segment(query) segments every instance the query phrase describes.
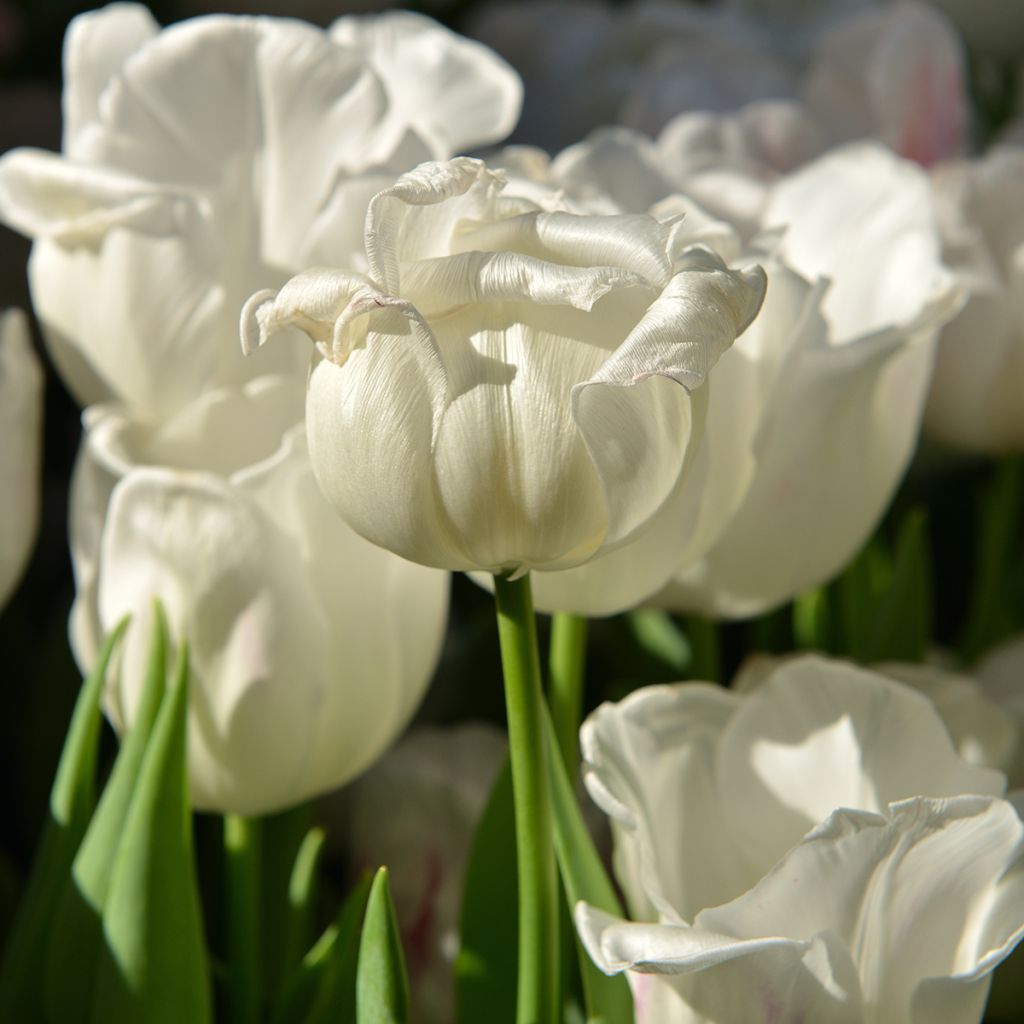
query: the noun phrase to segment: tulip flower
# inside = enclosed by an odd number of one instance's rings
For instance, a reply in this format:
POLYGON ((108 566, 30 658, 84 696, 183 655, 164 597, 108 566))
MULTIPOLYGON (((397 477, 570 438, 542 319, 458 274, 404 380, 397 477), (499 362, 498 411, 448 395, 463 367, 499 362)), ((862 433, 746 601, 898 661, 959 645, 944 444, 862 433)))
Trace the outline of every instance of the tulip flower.
POLYGON ((4 605, 20 578, 30 555, 38 527, 39 509, 39 485, 43 373, 32 347, 25 316, 21 311, 11 309, 0 315, 0 496, 0 609, 4 605))
POLYGON ((291 273, 324 259, 347 263, 361 252, 361 227, 369 198, 398 174, 425 159, 449 157, 455 150, 499 140, 512 128, 518 113, 521 89, 516 74, 485 49, 416 14, 387 14, 366 22, 342 18, 329 33, 290 19, 211 17, 189 20, 160 31, 144 6, 121 2, 73 20, 64 43, 64 154, 16 149, 0 162, 0 218, 36 240, 29 268, 33 302, 60 373, 83 405, 114 399, 131 404, 135 416, 155 421, 175 413, 207 388, 241 383, 265 373, 303 369, 297 351, 282 349, 245 363, 235 347, 210 343, 233 332, 241 304, 255 289, 283 283, 291 273))
POLYGON ((315 340, 318 357, 309 377, 307 423, 313 468, 328 500, 359 534, 413 561, 449 569, 526 572, 577 565, 637 530, 677 491, 685 491, 689 457, 701 432, 701 384, 719 356, 750 323, 761 303, 765 278, 759 268, 731 271, 705 247, 685 245, 686 227, 644 216, 586 216, 546 210, 530 199, 503 194, 505 178, 466 158, 423 165, 374 198, 367 217, 366 248, 370 277, 320 268, 298 275, 280 291, 255 294, 242 314, 243 346, 253 350, 283 328, 297 326, 315 340))
MULTIPOLYGON (((662 218, 685 210, 684 226, 692 238, 716 249, 728 263, 758 258, 770 281, 762 312, 708 375, 708 418, 689 477, 702 483, 676 495, 626 544, 576 569, 543 575, 534 580, 538 608, 606 615, 649 599, 675 609, 736 618, 760 613, 828 580, 849 561, 873 530, 901 479, 916 444, 940 326, 957 312, 961 298, 950 271, 941 263, 939 228, 925 172, 874 143, 845 146, 766 187, 756 171, 745 179, 762 191, 755 244, 743 245, 744 226, 717 222, 688 197, 673 193, 672 165, 658 145, 635 146, 629 132, 604 132, 554 159, 548 171, 550 185, 564 185, 573 200, 603 195, 630 213, 647 207, 662 218), (857 452, 856 464, 835 452, 857 452)), ((747 206, 722 192, 719 210, 747 206)))
POLYGON ((1024 146, 999 146, 978 160, 950 162, 934 169, 932 181, 942 217, 944 254, 967 293, 967 303, 959 316, 945 327, 940 338, 933 381, 926 411, 925 427, 934 438, 954 446, 992 454, 1024 451, 1024 403, 1020 402, 1024 381, 1024 311, 1020 299, 1024 276, 1024 146))
POLYGON ((576 922, 590 955, 607 973, 628 970, 635 981, 638 1021, 665 1024, 807 1020, 828 1024, 876 1019, 914 1024, 975 1024, 981 1017, 991 971, 1024 935, 1024 826, 1015 808, 1002 798, 1006 777, 959 758, 934 707, 922 695, 880 675, 819 657, 805 657, 778 665, 746 696, 701 683, 645 688, 617 705, 604 705, 587 720, 581 734, 587 788, 612 819, 616 843, 616 872, 635 922, 621 921, 580 903, 576 922))
POLYGON ((92 662, 101 636, 127 613, 133 614, 120 669, 105 696, 106 711, 119 731, 130 725, 139 705, 153 597, 161 599, 174 635, 188 638, 192 670, 189 722, 190 789, 195 807, 250 815, 271 812, 343 784, 375 760, 405 727, 428 683, 439 654, 446 618, 448 583, 445 574, 415 566, 365 542, 339 521, 322 497, 311 474, 301 422, 302 384, 289 378, 260 378, 243 388, 210 391, 170 421, 157 427, 135 420, 120 406, 93 407, 85 413, 86 433, 75 474, 71 516, 72 552, 78 590, 72 617, 72 644, 83 668, 92 662))

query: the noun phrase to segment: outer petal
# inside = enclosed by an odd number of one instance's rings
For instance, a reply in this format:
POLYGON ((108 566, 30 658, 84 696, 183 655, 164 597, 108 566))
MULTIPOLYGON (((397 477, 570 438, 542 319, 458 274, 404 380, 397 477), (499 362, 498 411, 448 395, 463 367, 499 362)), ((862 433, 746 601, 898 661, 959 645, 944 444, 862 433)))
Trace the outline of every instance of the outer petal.
POLYGON ((43 373, 32 347, 25 315, 19 310, 7 310, 0 318, 0 477, 3 506, 0 515, 0 609, 4 605, 22 573, 32 549, 38 526, 43 373))
POLYGON ((158 32, 159 27, 146 7, 136 3, 112 3, 103 8, 73 18, 66 32, 63 51, 63 72, 64 84, 63 105, 64 127, 63 150, 70 156, 76 156, 77 140, 88 125, 100 119, 101 98, 110 81, 121 69, 130 56, 158 32))
POLYGON ((811 655, 783 663, 745 699, 724 730, 718 745, 716 764, 719 796, 736 844, 757 854, 756 870, 763 872, 836 806, 882 812, 890 802, 912 796, 948 797, 963 793, 1001 794, 1006 791, 1003 773, 971 766, 957 755, 947 731, 931 702, 916 692, 875 673, 811 655))
POLYGON ((687 392, 700 386, 719 357, 754 318, 764 297, 765 274, 758 266, 743 272, 727 271, 716 256, 694 249, 677 262, 677 272, 631 334, 594 377, 573 389, 573 414, 601 477, 611 518, 606 544, 621 542, 653 516, 674 490, 693 428, 687 392), (685 391, 672 389, 673 382, 684 385, 685 391))
POLYGON ((73 655, 84 673, 96 660, 105 631, 99 617, 96 592, 102 533, 112 492, 119 481, 141 465, 210 472, 225 476, 275 457, 286 429, 302 421, 303 389, 300 380, 266 376, 241 389, 209 391, 169 420, 157 425, 133 418, 129 409, 118 405, 92 406, 83 415, 84 435, 72 476, 69 515, 70 548, 76 587, 69 628, 73 655))
POLYGON ((1019 298, 1024 287, 1024 218, 1020 212, 1024 197, 1024 148, 1007 146, 996 148, 979 161, 947 163, 931 175, 942 219, 944 254, 967 293, 966 307, 941 332, 936 358, 936 368, 925 416, 926 428, 931 435, 950 445, 991 453, 1024 450, 1024 419, 1019 398, 1024 382, 1024 305, 1019 298))
POLYGON ((765 228, 785 228, 779 252, 788 264, 809 280, 827 276, 832 283, 823 306, 835 343, 842 344, 854 338, 887 327, 913 324, 933 303, 943 303, 942 319, 955 312, 951 275, 941 262, 938 223, 927 179, 921 170, 878 145, 866 143, 839 148, 781 181, 772 191, 762 222, 765 228))
POLYGON ((369 16, 347 16, 332 23, 330 37, 364 55, 383 78, 399 115, 408 124, 416 125, 433 144, 433 158, 442 159, 464 150, 501 141, 515 128, 522 102, 522 84, 517 73, 491 50, 477 42, 455 35, 430 18, 406 11, 369 16))
POLYGON ((770 1018, 857 1022, 872 1014, 907 1024, 971 1024, 979 1018, 991 969, 1006 957, 1024 933, 1024 828, 1014 808, 1005 801, 967 796, 942 801, 919 798, 890 806, 886 816, 839 809, 794 848, 750 891, 727 905, 701 912, 693 926, 623 924, 581 904, 576 923, 592 956, 608 972, 629 967, 667 974, 687 1004, 709 1019, 756 1023, 770 1018))
POLYGON ((942 801, 917 798, 893 805, 884 817, 839 809, 804 839, 757 887, 730 905, 701 913, 697 926, 742 938, 782 934, 802 939, 832 931, 854 955, 866 1007, 884 1008, 887 1019, 923 1024, 927 1021, 974 1024, 984 1001, 988 974, 1011 950, 1024 933, 1024 829, 1013 807, 1003 800, 965 796, 942 801), (953 996, 957 987, 968 990, 944 1004, 936 997, 944 991, 953 996))
POLYGON ((685 1022, 727 1021, 731 1024, 760 1024, 771 1020, 819 1021, 823 1024, 859 1024, 864 1018, 856 970, 848 951, 828 932, 805 942, 782 937, 738 939, 728 934, 717 934, 700 927, 623 923, 581 902, 576 911, 576 927, 592 959, 608 974, 626 969, 666 976, 664 982, 673 986, 692 1015, 679 1018, 685 1022))
MULTIPOLYGON (((995 694, 988 695, 982 685, 982 669, 979 665, 978 679, 948 671, 929 664, 884 663, 873 666, 879 671, 924 693, 934 704, 947 729, 960 756, 969 763, 998 770, 1008 775, 1016 757, 1021 755, 1022 738, 1020 726, 1014 719, 1010 709, 1001 707, 995 694)), ((1016 788, 1011 776, 1010 787, 1016 788)))
MULTIPOLYGON (((986 694, 1014 720, 1020 736, 1024 737, 1024 688, 1020 685, 1024 676, 1024 637, 1018 635, 1010 638, 985 654, 975 669, 975 676, 986 694)), ((1011 788, 1017 789, 1024 785, 1024 739, 1018 743, 1016 758, 1008 772, 1011 788)))
POLYGON ((634 917, 651 920, 657 915, 674 922, 692 918, 703 905, 731 899, 759 877, 750 873, 744 853, 736 847, 724 826, 715 776, 715 749, 723 729, 739 705, 739 698, 721 688, 702 684, 683 684, 671 687, 647 687, 617 704, 604 704, 585 721, 580 735, 586 785, 596 803, 613 819, 616 837, 616 875, 626 894, 634 917))
POLYGON ((213 476, 153 469, 136 471, 115 488, 103 537, 99 586, 100 619, 108 629, 126 612, 135 613, 118 684, 107 700, 116 722, 132 720, 146 653, 146 610, 154 595, 164 602, 174 635, 188 638, 193 673, 189 726, 189 758, 192 799, 195 806, 250 814, 265 813, 310 796, 308 772, 312 751, 309 737, 316 734, 329 685, 329 637, 333 626, 310 592, 305 573, 292 555, 292 541, 278 530, 253 502, 213 476))
POLYGON ((306 782, 310 793, 333 789, 362 771, 400 734, 419 705, 438 661, 446 627, 449 589, 449 574, 411 563, 361 538, 337 516, 316 485, 301 424, 291 431, 275 456, 232 476, 232 483, 241 491, 255 498, 266 515, 290 538, 292 558, 300 562, 312 596, 330 623, 328 650, 330 682, 321 707, 318 731, 311 740, 306 782))

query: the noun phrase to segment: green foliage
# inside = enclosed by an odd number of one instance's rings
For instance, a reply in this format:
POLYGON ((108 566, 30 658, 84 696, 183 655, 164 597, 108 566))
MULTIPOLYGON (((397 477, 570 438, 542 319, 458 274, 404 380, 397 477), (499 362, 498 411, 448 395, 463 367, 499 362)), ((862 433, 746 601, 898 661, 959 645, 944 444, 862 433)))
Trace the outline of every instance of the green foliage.
POLYGON ((153 1024, 203 1023, 212 1019, 211 993, 192 851, 191 815, 188 797, 185 737, 188 700, 188 649, 182 644, 175 680, 166 692, 144 756, 113 865, 102 917, 105 946, 97 980, 94 1020, 112 1024, 127 1022, 153 1024))
POLYGON ((96 756, 101 720, 99 706, 110 659, 127 626, 124 620, 106 640, 94 671, 84 683, 77 700, 52 789, 49 813, 25 893, 7 942, 6 953, 0 973, 0 1022, 14 1024, 44 1019, 45 955, 54 924, 54 917, 65 889, 73 861, 95 805, 96 756))
POLYGON ((360 943, 356 979, 356 1024, 406 1024, 409 1018, 409 990, 400 936, 388 887, 388 873, 386 867, 381 867, 374 878, 367 905, 360 943))
MULTIPOLYGON (((548 766, 552 800, 556 853, 564 890, 571 911, 579 901, 584 901, 606 912, 622 916, 622 909, 584 822, 572 783, 557 752, 557 742, 551 720, 546 718, 549 749, 548 766)), ((583 984, 587 1021, 610 1023, 633 1020, 632 998, 624 975, 607 976, 596 967, 577 940, 580 970, 583 984)))
POLYGON ((467 1024, 482 1020, 492 1024, 514 1024, 517 992, 518 943, 518 896, 514 812, 510 764, 507 760, 498 775, 476 831, 465 874, 460 927, 461 944, 455 967, 456 977, 457 1019, 467 1024))

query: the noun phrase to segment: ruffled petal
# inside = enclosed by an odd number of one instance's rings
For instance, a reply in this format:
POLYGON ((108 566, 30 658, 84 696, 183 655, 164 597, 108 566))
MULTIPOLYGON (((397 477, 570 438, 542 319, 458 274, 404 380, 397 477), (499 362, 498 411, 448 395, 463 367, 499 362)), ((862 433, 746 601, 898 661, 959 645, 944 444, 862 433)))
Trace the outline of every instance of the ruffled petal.
POLYGON ((738 846, 759 853, 758 871, 765 871, 835 806, 882 812, 890 802, 914 796, 947 797, 963 793, 1003 794, 1006 783, 1003 773, 970 765, 959 757, 933 704, 918 693, 871 671, 809 655, 783 663, 746 698, 725 728, 717 752, 717 776, 722 806, 738 846))
POLYGON ((517 73, 493 51, 475 41, 454 34, 430 18, 411 12, 399 11, 372 16, 346 16, 335 21, 328 30, 332 39, 364 55, 387 83, 391 99, 404 122, 415 125, 433 142, 433 159, 444 159, 461 151, 501 141, 514 129, 522 103, 522 84, 517 73))
POLYGON ((677 262, 677 272, 634 329, 595 376, 573 389, 573 414, 600 475, 611 517, 606 544, 623 541, 657 511, 675 489, 695 425, 689 392, 699 387, 721 354, 748 325, 761 306, 765 284, 764 272, 757 267, 742 272, 727 271, 719 259, 697 248, 677 262))

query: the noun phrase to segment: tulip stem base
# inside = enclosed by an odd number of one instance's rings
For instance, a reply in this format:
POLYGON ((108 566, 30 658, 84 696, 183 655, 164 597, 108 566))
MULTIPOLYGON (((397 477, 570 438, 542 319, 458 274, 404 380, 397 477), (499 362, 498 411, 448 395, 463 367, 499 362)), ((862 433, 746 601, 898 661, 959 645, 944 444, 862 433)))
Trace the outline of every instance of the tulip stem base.
POLYGON ((578 734, 582 715, 588 621, 585 617, 568 613, 556 613, 552 619, 549 659, 549 704, 561 754, 570 778, 575 779, 578 773, 579 749, 578 734))
POLYGON ((259 820, 228 813, 224 818, 224 844, 227 908, 228 1003, 230 1024, 257 1024, 260 1018, 260 861, 261 857, 259 820))
POLYGON ((516 1024, 554 1024, 558 1019, 558 982, 559 898, 555 865, 552 817, 546 767, 547 747, 545 738, 539 653, 529 576, 514 580, 495 576, 495 597, 504 676, 514 800, 518 870, 519 933, 519 963, 516 1024))

